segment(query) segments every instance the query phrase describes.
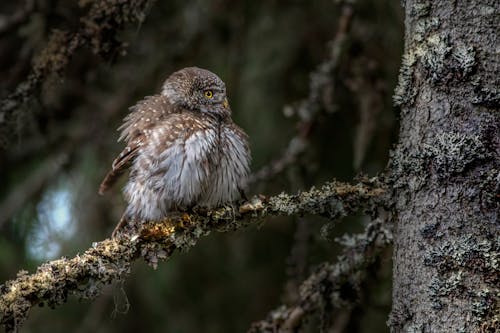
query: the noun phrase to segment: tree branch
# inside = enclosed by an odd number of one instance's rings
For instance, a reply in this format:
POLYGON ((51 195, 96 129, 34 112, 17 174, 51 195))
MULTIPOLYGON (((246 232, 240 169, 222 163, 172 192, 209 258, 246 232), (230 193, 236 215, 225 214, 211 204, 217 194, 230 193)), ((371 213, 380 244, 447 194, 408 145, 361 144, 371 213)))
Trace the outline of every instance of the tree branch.
POLYGON ((287 306, 281 306, 269 313, 266 319, 253 324, 247 333, 295 332, 299 328, 303 321, 308 315, 327 312, 333 308, 339 308, 357 300, 355 296, 345 290, 359 290, 364 276, 363 272, 366 266, 374 262, 378 254, 392 242, 392 232, 382 219, 376 219, 367 225, 364 232, 354 236, 344 237, 341 241, 346 247, 336 263, 330 264, 324 264, 317 268, 301 285, 299 298, 295 305, 287 306))
POLYGON ((118 34, 128 23, 135 22, 141 23, 145 19, 146 11, 154 0, 126 1, 114 0, 106 1, 98 0, 96 1, 86 1, 81 4, 89 6, 87 14, 81 17, 79 28, 73 32, 62 30, 54 30, 50 36, 45 47, 35 58, 33 67, 27 78, 18 85, 16 89, 0 101, 0 131, 8 128, 11 115, 19 106, 28 101, 48 76, 53 74, 61 75, 70 62, 73 55, 82 47, 89 47, 93 53, 97 54, 108 60, 113 60, 124 49, 124 44, 118 40, 118 34))
POLYGON ((253 183, 269 179, 284 171, 288 167, 296 162, 299 156, 305 152, 309 146, 309 139, 314 125, 317 121, 321 110, 325 109, 331 112, 334 110, 332 103, 332 97, 334 82, 334 75, 340 65, 341 57, 344 51, 354 12, 353 5, 348 1, 343 4, 341 10, 341 15, 339 18, 337 31, 334 39, 329 42, 330 46, 329 57, 319 64, 314 71, 310 73, 309 90, 307 97, 290 105, 285 106, 283 112, 288 117, 295 115, 299 118, 296 125, 297 133, 289 142, 287 147, 280 156, 250 176, 249 183, 253 183))
POLYGON ((19 272, 17 278, 0 286, 0 322, 9 330, 16 330, 27 317, 29 311, 33 306, 46 304, 51 307, 65 303, 69 294, 82 298, 94 298, 101 294, 103 286, 123 280, 130 272, 131 263, 140 256, 155 268, 159 260, 168 260, 176 249, 186 249, 196 244, 197 240, 213 231, 223 232, 240 229, 252 224, 258 224, 264 217, 312 214, 337 219, 353 213, 362 208, 383 204, 385 190, 376 177, 354 185, 334 181, 326 183, 320 189, 312 188, 308 191, 292 195, 283 193, 269 198, 255 197, 237 208, 231 207, 223 207, 218 209, 181 215, 161 222, 143 222, 137 232, 123 234, 116 238, 94 243, 92 247, 83 253, 71 259, 63 258, 43 264, 32 275, 24 271, 19 272))

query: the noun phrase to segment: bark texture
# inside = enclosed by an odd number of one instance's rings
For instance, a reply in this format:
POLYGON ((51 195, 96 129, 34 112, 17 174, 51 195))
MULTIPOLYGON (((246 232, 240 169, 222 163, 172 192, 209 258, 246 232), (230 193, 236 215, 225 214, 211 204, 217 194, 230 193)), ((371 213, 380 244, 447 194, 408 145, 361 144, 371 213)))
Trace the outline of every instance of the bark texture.
POLYGON ((393 100, 401 107, 401 122, 399 143, 394 152, 390 164, 394 194, 395 228, 394 233, 393 308, 389 323, 393 332, 492 332, 499 328, 499 297, 500 293, 498 200, 500 159, 499 144, 499 66, 498 41, 500 22, 499 3, 494 0, 468 1, 405 1, 406 21, 405 49, 398 86, 393 100))

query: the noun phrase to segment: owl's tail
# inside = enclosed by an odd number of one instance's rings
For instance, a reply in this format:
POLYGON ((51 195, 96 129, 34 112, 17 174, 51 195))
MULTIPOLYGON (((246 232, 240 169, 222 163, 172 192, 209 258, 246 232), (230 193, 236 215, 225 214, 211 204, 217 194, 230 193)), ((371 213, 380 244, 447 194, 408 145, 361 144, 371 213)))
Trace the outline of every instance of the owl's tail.
POLYGON ((99 188, 99 193, 101 195, 115 184, 118 179, 128 168, 130 164, 135 157, 138 151, 141 144, 142 137, 138 136, 135 140, 126 147, 112 163, 112 170, 108 172, 101 184, 99 188))
POLYGON ((120 176, 124 173, 125 169, 112 169, 112 170, 108 172, 108 173, 100 184, 98 194, 102 195, 114 185, 120 176))

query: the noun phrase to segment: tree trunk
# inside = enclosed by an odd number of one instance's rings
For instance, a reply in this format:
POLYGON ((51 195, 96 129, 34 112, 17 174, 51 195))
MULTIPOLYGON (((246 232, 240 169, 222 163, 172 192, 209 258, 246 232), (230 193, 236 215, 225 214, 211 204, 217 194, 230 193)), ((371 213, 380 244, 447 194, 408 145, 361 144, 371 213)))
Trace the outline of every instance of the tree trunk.
POLYGON ((399 143, 394 152, 390 164, 395 201, 394 210, 395 216, 393 288, 393 307, 389 323, 393 332, 460 332, 493 331, 499 326, 499 247, 498 200, 500 159, 499 142, 500 125, 499 116, 499 48, 500 6, 497 0, 459 1, 418 1, 408 0, 405 5, 406 18, 405 50, 394 100, 401 108, 401 122, 399 143))

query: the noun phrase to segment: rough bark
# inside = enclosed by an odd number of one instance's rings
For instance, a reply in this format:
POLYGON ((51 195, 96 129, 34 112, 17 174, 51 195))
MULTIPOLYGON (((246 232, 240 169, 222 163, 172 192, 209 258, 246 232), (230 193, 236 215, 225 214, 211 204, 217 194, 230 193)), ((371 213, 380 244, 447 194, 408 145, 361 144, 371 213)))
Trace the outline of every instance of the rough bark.
POLYGON ((499 3, 494 0, 468 1, 451 1, 405 1, 406 21, 405 49, 398 86, 394 98, 395 103, 401 106, 400 138, 391 160, 395 221, 394 236, 393 307, 389 325, 394 332, 461 332, 494 331, 499 328, 500 298, 498 199, 500 162, 499 155, 499 68, 498 41, 500 22, 499 3))

